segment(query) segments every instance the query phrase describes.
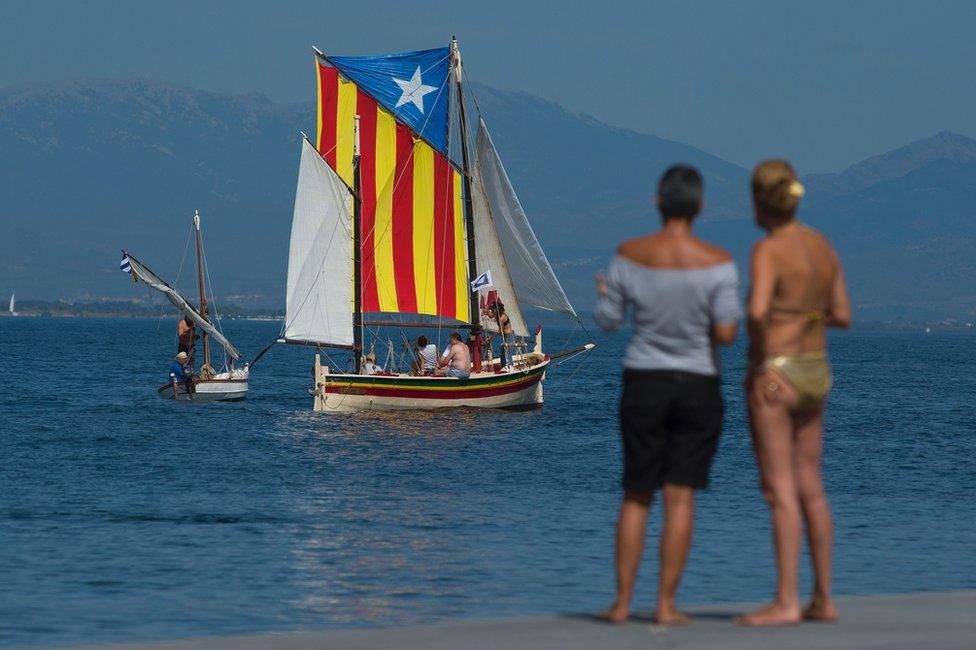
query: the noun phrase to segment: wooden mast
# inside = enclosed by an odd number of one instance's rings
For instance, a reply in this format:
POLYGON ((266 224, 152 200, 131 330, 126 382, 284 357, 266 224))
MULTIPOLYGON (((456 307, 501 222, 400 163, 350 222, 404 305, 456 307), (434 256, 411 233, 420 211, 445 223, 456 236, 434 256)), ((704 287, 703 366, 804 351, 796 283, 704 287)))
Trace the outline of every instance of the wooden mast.
POLYGON ((353 175, 354 188, 353 199, 353 330, 354 373, 358 375, 361 371, 363 352, 363 330, 361 280, 362 276, 361 261, 361 247, 362 243, 361 226, 361 216, 362 204, 361 200, 360 145, 360 117, 357 113, 354 122, 354 142, 353 175))
MULTIPOLYGON (((209 322, 209 317, 207 311, 207 305, 205 291, 204 270, 202 252, 202 238, 199 213, 195 210, 193 221, 195 229, 196 251, 198 281, 199 297, 199 312, 202 317, 209 322)), ((205 331, 201 335, 204 353, 204 360, 203 365, 210 366, 210 360, 209 339, 205 331)))
MULTIPOLYGON (((468 133, 461 68, 461 59, 456 37, 452 38, 451 47, 452 62, 454 70, 458 104, 461 147, 462 153, 464 194, 464 214, 467 244, 468 260, 468 279, 471 283, 477 276, 476 251, 471 186, 471 166, 468 147, 468 133)), ((471 290, 469 285, 467 289, 469 300, 469 319, 473 329, 477 332, 480 328, 480 307, 477 293, 471 290)))

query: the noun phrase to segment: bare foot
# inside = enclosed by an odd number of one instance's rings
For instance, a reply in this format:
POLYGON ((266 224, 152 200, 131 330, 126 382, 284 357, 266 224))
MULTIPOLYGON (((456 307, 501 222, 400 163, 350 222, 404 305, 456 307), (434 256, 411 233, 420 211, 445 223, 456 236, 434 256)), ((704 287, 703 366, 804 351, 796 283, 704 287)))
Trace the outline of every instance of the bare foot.
POLYGON ((623 624, 627 622, 629 618, 629 612, 627 607, 616 603, 610 608, 596 615, 599 619, 612 624, 623 624))
POLYGON ((656 624, 664 626, 686 625, 692 622, 691 617, 679 611, 673 607, 663 608, 659 607, 654 616, 656 624))
POLYGON ((801 613, 798 604, 788 605, 775 601, 769 605, 744 616, 738 618, 734 621, 737 625, 748 626, 779 626, 796 625, 801 621, 801 613))
POLYGON ((814 597, 802 612, 803 619, 820 622, 832 623, 838 621, 838 615, 833 603, 829 600, 823 600, 814 597))

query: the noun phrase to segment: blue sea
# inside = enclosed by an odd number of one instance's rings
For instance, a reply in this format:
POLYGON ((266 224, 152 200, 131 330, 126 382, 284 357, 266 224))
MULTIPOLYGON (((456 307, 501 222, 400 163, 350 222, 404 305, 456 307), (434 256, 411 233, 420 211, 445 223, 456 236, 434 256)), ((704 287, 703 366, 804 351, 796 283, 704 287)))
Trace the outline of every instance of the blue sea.
MULTIPOLYGON (((312 413, 309 394, 311 350, 277 346, 254 368, 247 402, 205 405, 168 402, 155 397, 174 351, 173 320, 1 318, 3 379, 0 395, 0 645, 19 645, 141 640, 355 626, 385 626, 550 612, 593 612, 608 604, 613 594, 612 547, 620 465, 616 409, 624 335, 593 334, 599 348, 548 372, 545 409, 528 413, 469 411, 336 415, 312 413)), ((836 592, 846 594, 976 588, 976 336, 965 333, 885 333, 853 331, 831 338, 836 381, 826 426, 825 476, 836 519, 836 592)), ((768 512, 760 496, 741 395, 743 344, 725 353, 726 425, 709 489, 700 495, 694 548, 680 594, 683 604, 764 599, 772 593, 774 579, 768 512)), ((275 337, 278 323, 229 321, 224 330, 250 356, 275 337)), ((637 596, 638 609, 652 606, 655 585, 654 547, 650 545, 637 596)), ((584 341, 582 332, 550 328, 545 332, 548 352, 584 341)), ((661 515, 655 504, 653 533, 661 515)))

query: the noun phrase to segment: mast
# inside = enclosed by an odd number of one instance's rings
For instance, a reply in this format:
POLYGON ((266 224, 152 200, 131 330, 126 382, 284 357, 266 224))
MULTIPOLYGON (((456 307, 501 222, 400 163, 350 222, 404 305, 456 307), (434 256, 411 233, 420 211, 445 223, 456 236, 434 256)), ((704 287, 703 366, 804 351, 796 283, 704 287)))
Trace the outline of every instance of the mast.
POLYGON ((354 179, 353 208, 353 332, 354 373, 359 374, 361 370, 363 347, 363 330, 361 280, 362 273, 361 266, 361 212, 362 206, 361 202, 360 143, 360 117, 357 113, 354 122, 354 141, 353 174, 354 179))
MULTIPOLYGON (((196 251, 198 281, 199 297, 199 312, 201 316, 209 322, 209 316, 207 312, 207 305, 205 291, 204 273, 202 253, 202 237, 198 210, 195 210, 193 221, 195 229, 196 251)), ((204 365, 210 366, 209 339, 205 331, 201 335, 204 351, 204 365)))
MULTIPOLYGON (((459 113, 461 147, 462 151, 464 197, 464 216, 467 235, 468 269, 468 275, 469 281, 473 281, 477 276, 476 252, 471 185, 471 167, 468 146, 468 132, 461 69, 461 59, 457 39, 452 37, 451 48, 451 53, 454 70, 459 113)), ((476 330, 480 329, 480 307, 477 294, 471 290, 468 286, 470 323, 476 330)))

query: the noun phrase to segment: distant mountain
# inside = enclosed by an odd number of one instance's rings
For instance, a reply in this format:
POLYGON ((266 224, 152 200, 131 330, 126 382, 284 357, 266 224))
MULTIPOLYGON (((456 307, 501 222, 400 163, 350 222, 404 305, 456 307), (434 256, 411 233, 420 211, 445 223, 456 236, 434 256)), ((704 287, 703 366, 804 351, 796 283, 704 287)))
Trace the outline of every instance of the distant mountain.
MULTIPOLYGON (((37 298, 120 295, 130 292, 115 267, 120 247, 126 246, 165 276, 176 274, 193 209, 201 209, 209 258, 218 290, 239 300, 254 296, 276 305, 282 301, 291 213, 297 172, 300 130, 314 132, 314 104, 280 105, 260 95, 227 96, 144 79, 65 82, 0 89, 0 182, 5 189, 0 206, 7 232, 0 240, 0 284, 37 298)), ((709 178, 709 218, 729 218, 745 205, 744 170, 692 147, 615 128, 534 97, 477 86, 472 88, 498 147, 542 241, 557 267, 565 270, 570 293, 579 284, 582 305, 589 304, 591 275, 621 237, 650 228, 655 221, 651 195, 657 177, 669 163, 684 161, 699 165, 709 178)))
MULTIPOLYGON (((201 211, 214 284, 222 298, 240 305, 281 306, 301 131, 314 131, 314 104, 277 104, 260 95, 229 96, 143 79, 65 82, 0 89, 0 216, 4 227, 0 242, 0 290, 35 299, 131 296, 132 290, 117 269, 119 250, 125 246, 166 277, 176 276, 194 208, 201 211)), ((706 179, 707 207, 699 228, 703 235, 731 248, 745 271, 748 248, 760 234, 752 223, 748 197, 748 171, 690 146, 613 127, 535 97, 474 85, 471 89, 529 216, 573 302, 584 311, 592 305, 592 274, 604 265, 619 240, 656 227, 652 196, 657 178, 667 165, 684 161, 701 167, 706 179)), ((959 134, 942 133, 856 164, 840 174, 808 175, 801 218, 826 232, 836 244, 847 268, 859 316, 877 318, 899 316, 976 317, 976 218, 976 142, 959 134)), ((191 274, 193 257, 188 256, 181 275, 186 284, 191 274)))
POLYGON ((872 157, 853 165, 842 173, 812 174, 803 179, 812 195, 820 201, 868 189, 876 185, 903 177, 931 163, 945 162, 963 165, 976 162, 976 141, 959 134, 948 132, 941 132, 934 136, 917 141, 887 153, 872 157))

